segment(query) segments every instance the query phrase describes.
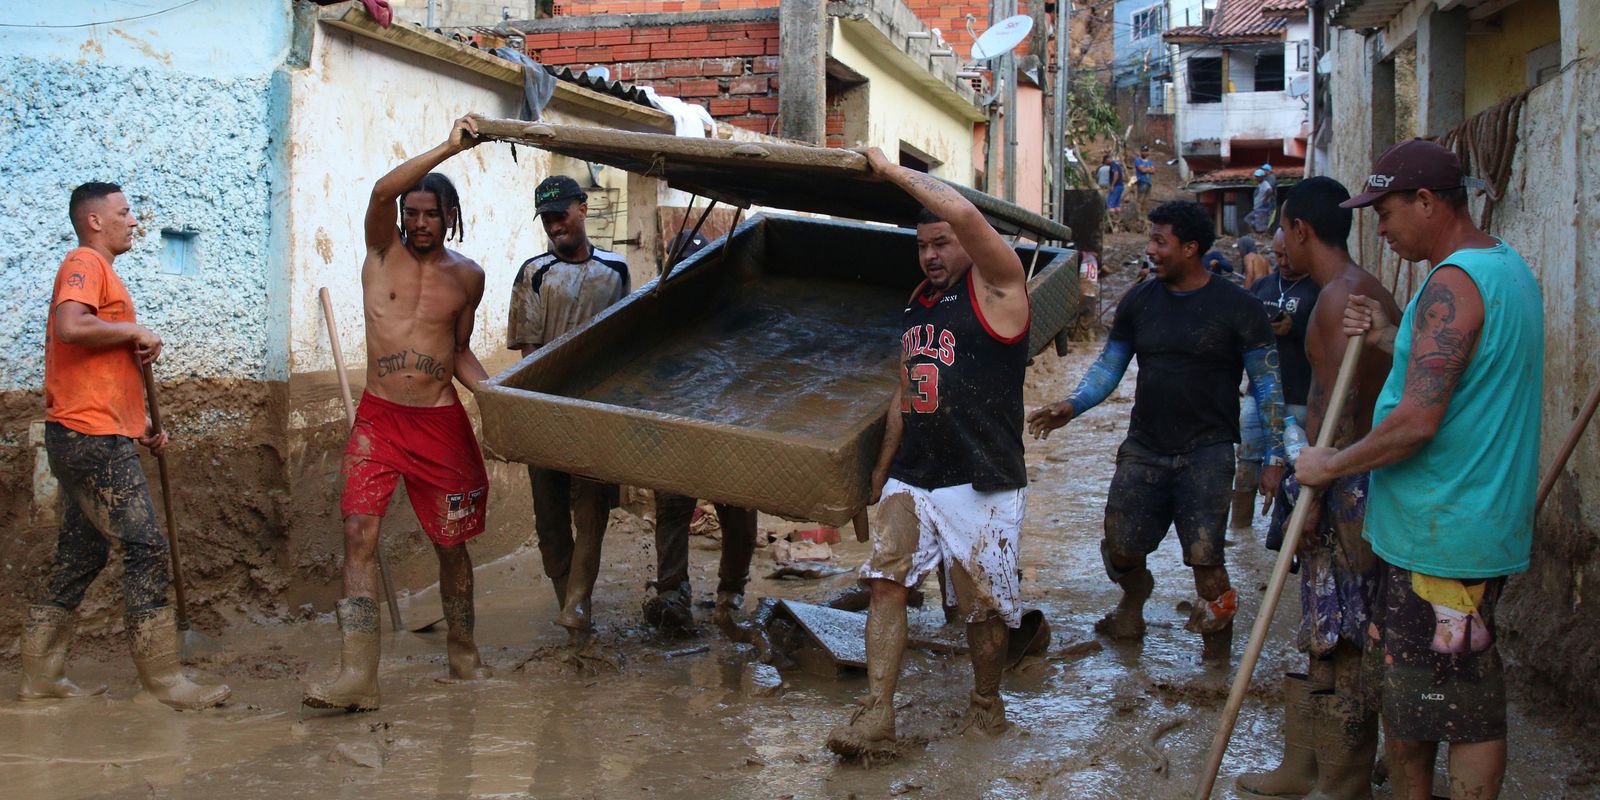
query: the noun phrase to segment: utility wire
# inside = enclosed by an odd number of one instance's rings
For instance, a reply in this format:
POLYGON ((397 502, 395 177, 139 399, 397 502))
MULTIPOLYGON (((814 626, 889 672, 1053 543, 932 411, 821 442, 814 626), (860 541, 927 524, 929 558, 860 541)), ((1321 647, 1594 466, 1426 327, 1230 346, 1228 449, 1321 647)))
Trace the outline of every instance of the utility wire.
POLYGON ((144 19, 168 13, 201 2, 201 0, 187 0, 187 1, 174 6, 141 15, 94 22, 75 24, 34 24, 12 23, 0 23, 0 28, 68 29, 83 28, 120 23, 144 19))

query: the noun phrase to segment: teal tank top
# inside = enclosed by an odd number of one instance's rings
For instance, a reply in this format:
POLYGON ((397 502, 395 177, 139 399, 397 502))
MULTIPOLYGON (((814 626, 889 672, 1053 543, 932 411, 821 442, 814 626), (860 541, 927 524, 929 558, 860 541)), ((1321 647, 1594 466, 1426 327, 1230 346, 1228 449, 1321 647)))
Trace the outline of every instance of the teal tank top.
MULTIPOLYGON (((1544 317, 1540 287, 1526 261, 1502 241, 1492 248, 1458 250, 1429 272, 1429 280, 1440 266, 1457 266, 1470 276, 1484 299, 1485 321, 1475 354, 1457 386, 1436 436, 1408 459, 1371 472, 1365 535, 1381 558, 1403 569, 1446 578, 1488 578, 1525 571, 1529 563, 1540 450, 1544 317)), ((1382 422, 1397 406, 1404 391, 1420 288, 1405 310, 1396 335, 1393 366, 1375 404, 1374 425, 1382 422)))

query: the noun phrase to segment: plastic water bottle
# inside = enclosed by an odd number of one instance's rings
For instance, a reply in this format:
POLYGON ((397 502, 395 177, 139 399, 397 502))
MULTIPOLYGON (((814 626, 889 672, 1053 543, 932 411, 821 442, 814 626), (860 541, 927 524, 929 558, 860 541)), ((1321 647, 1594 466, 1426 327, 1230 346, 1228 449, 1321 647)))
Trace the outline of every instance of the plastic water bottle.
POLYGON ((1303 428, 1292 416, 1286 416, 1284 423, 1284 442, 1287 459, 1290 465, 1294 465, 1301 450, 1309 444, 1303 428))

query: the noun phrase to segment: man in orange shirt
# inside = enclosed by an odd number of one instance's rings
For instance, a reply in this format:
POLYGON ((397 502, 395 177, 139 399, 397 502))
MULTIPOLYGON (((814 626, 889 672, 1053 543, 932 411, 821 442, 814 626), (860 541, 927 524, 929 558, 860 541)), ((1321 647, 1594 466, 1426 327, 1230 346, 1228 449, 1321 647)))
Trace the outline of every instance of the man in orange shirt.
POLYGON ((221 705, 232 693, 226 685, 203 686, 190 682, 178 665, 175 614, 168 602, 168 545, 157 523, 150 493, 133 440, 159 454, 167 443, 167 434, 153 435, 144 407, 141 365, 155 361, 162 347, 162 338, 137 323, 131 297, 111 265, 115 257, 130 250, 138 224, 121 189, 114 184, 91 182, 74 189, 68 210, 80 244, 65 257, 56 276, 46 330, 46 447, 51 469, 67 496, 55 559, 44 598, 30 608, 21 644, 22 682, 18 695, 25 700, 79 697, 103 693, 105 685, 82 689, 63 674, 74 614, 87 589, 106 564, 111 538, 123 544, 126 626, 134 659, 143 687, 163 703, 183 711, 221 705))

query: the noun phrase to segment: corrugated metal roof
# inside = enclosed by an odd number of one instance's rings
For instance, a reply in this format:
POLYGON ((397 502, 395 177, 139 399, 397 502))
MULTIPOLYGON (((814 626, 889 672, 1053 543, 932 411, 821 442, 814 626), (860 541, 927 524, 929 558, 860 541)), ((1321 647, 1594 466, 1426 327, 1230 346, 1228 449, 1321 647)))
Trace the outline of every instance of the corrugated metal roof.
POLYGON ((1282 38, 1288 25, 1286 17, 1307 9, 1307 0, 1220 0, 1210 25, 1180 27, 1169 30, 1163 37, 1170 40, 1201 39, 1210 40, 1282 38))

